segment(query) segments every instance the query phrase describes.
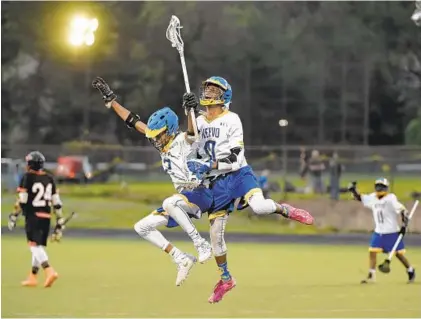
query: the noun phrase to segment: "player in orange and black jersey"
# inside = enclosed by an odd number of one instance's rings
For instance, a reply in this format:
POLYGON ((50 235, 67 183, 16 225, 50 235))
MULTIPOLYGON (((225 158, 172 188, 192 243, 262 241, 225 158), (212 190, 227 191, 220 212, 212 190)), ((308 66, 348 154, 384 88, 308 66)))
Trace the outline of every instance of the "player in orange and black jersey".
POLYGON ((50 287, 58 277, 56 271, 50 266, 47 254, 45 250, 49 234, 51 220, 52 206, 53 206, 57 221, 53 234, 55 239, 61 238, 61 232, 64 226, 65 221, 62 215, 62 203, 56 189, 56 185, 52 177, 43 170, 45 161, 45 157, 38 150, 30 153, 26 156, 27 172, 23 175, 18 188, 18 199, 16 203, 14 213, 9 215, 9 229, 13 230, 16 225, 16 219, 21 212, 25 218, 25 227, 26 235, 32 254, 32 270, 27 280, 22 282, 23 286, 37 286, 37 276, 40 266, 44 269, 46 277, 44 287, 50 287))

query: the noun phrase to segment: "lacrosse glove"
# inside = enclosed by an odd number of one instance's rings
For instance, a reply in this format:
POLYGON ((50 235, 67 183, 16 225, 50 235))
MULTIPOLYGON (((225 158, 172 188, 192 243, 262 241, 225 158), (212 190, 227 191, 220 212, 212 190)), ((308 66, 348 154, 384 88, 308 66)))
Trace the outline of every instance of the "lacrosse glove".
POLYGON ((18 216, 15 214, 11 213, 12 214, 9 214, 8 224, 8 228, 11 232, 16 226, 16 224, 18 216))
POLYGON ((191 92, 189 93, 184 93, 183 98, 182 106, 185 110, 189 112, 192 108, 195 112, 197 110, 198 106, 198 102, 195 94, 191 92))
POLYGON ((111 107, 111 103, 117 98, 117 95, 111 90, 109 86, 105 81, 105 80, 100 77, 98 77, 92 82, 92 86, 98 90, 102 95, 106 107, 109 108, 111 107))
POLYGON ((203 174, 204 174, 212 170, 212 166, 213 162, 211 160, 206 162, 206 161, 201 160, 197 159, 195 159, 187 161, 187 166, 188 168, 192 173, 197 175, 199 179, 203 174))
POLYGON ((58 219, 51 236, 51 241, 54 242, 60 242, 61 239, 63 235, 63 233, 62 233, 65 228, 65 224, 64 226, 65 219, 63 218, 59 218, 61 219, 58 219))

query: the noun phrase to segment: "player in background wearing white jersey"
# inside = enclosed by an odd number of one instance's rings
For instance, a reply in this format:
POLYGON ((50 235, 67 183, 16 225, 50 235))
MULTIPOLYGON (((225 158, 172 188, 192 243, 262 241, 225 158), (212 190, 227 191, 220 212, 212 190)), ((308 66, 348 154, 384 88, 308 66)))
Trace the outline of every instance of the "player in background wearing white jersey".
MULTIPOLYGON (((351 183, 348 188, 355 200, 361 201, 364 206, 372 210, 375 225, 375 229, 372 235, 369 250, 369 272, 367 278, 361 281, 361 283, 367 283, 375 281, 377 253, 389 253, 392 249, 400 233, 405 234, 408 221, 408 212, 404 205, 399 202, 395 194, 389 192, 389 181, 385 178, 380 178, 375 181, 375 192, 368 194, 360 194, 356 188, 356 182, 351 183), (397 220, 398 215, 401 215, 403 226, 400 227, 397 220)), ((405 248, 403 239, 399 244, 396 250, 396 258, 404 265, 407 270, 408 278, 408 282, 413 282, 415 278, 415 270, 410 264, 407 258, 404 256, 405 248)))
MULTIPOLYGON (((227 250, 224 238, 224 234, 228 216, 225 207, 239 198, 243 199, 237 209, 242 209, 249 205, 255 213, 260 215, 277 214, 309 225, 313 224, 313 218, 307 211, 293 207, 287 204, 280 204, 270 199, 265 199, 262 191, 252 169, 247 163, 244 153, 243 132, 241 120, 237 114, 229 111, 232 95, 232 88, 224 78, 213 76, 202 83, 200 95, 200 104, 206 107, 206 113, 197 118, 197 125, 199 133, 198 151, 200 159, 192 159, 187 163, 190 170, 198 176, 203 176, 212 191, 214 199, 214 205, 209 217, 211 221, 211 243, 216 262, 221 272, 221 277, 214 289, 213 293, 209 299, 210 303, 219 302, 227 292, 234 288, 237 283, 228 270, 227 261, 227 250)), ((186 93, 183 97, 183 107, 196 109, 198 103, 194 93, 186 93)), ((192 134, 193 130, 190 124, 187 133, 192 134)))
POLYGON ((178 271, 176 282, 177 286, 181 285, 187 277, 197 259, 181 251, 173 245, 156 228, 160 226, 175 227, 180 225, 192 240, 198 252, 199 262, 203 263, 212 257, 212 250, 210 245, 198 232, 192 223, 190 217, 198 218, 210 208, 213 199, 210 191, 200 184, 196 176, 189 171, 186 165, 188 158, 192 153, 191 145, 187 140, 187 135, 179 130, 177 115, 168 107, 163 108, 157 111, 150 116, 147 124, 143 123, 137 115, 131 112, 115 101, 117 97, 104 80, 98 77, 92 83, 93 87, 99 90, 103 97, 107 109, 112 108, 125 122, 129 128, 135 129, 146 136, 153 145, 160 153, 164 170, 171 178, 178 193, 164 200, 163 205, 152 213, 138 221, 133 228, 143 238, 169 254, 177 265, 178 271))

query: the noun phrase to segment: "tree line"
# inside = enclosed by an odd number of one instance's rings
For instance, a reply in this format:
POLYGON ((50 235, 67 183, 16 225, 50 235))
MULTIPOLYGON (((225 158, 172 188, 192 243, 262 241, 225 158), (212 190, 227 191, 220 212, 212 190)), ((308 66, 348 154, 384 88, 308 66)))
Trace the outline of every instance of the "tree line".
POLYGON ((89 84, 97 74, 106 79, 119 96, 119 101, 145 119, 160 106, 171 105, 179 114, 182 125, 187 124, 180 106, 184 85, 178 54, 164 36, 172 13, 181 19, 187 65, 192 89, 198 91, 201 81, 212 75, 224 76, 233 86, 233 110, 243 118, 246 144, 279 145, 281 130, 277 122, 282 118, 288 119, 287 144, 421 144, 421 67, 420 63, 421 29, 416 27, 410 19, 414 6, 412 2, 198 2, 2 2, 2 144, 43 143, 56 144, 78 140, 86 140, 96 143, 113 143, 141 145, 147 142, 125 128, 122 122, 103 107, 99 97, 89 84), (81 11, 100 20, 95 44, 91 47, 71 47, 67 41, 67 29, 71 17, 81 11))

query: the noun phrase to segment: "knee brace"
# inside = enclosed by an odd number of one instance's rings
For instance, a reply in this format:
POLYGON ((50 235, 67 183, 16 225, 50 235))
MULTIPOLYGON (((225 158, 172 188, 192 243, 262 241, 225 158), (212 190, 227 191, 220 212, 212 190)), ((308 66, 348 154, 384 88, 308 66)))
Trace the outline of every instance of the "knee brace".
POLYGON ((265 215, 274 213, 276 210, 276 205, 274 201, 270 199, 265 199, 262 193, 260 192, 256 192, 258 193, 253 194, 248 201, 248 203, 254 212, 259 215, 265 215))
POLYGON ((192 215, 194 215, 199 218, 201 213, 199 207, 194 204, 190 203, 185 196, 184 196, 180 194, 176 194, 164 200, 163 205, 164 210, 171 216, 172 214, 172 208, 177 207, 179 208, 187 214, 192 215))
POLYGON ((225 215, 220 217, 216 217, 211 223, 210 232, 210 236, 213 253, 216 257, 225 255, 227 253, 227 249, 224 237, 226 224, 228 219, 228 214, 225 215))

